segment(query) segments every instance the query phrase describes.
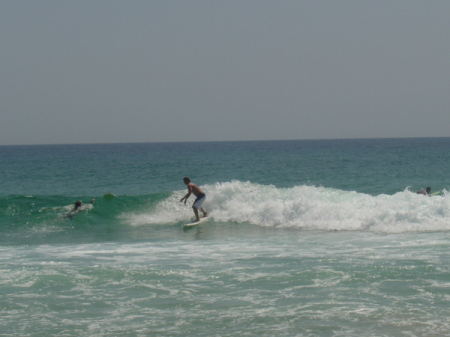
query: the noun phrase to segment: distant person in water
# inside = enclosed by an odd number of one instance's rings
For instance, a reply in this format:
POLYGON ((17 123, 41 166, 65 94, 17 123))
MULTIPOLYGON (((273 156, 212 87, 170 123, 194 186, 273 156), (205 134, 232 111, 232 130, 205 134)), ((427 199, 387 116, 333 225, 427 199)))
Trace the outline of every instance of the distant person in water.
POLYGON ((180 199, 180 203, 184 200, 185 205, 187 200, 190 196, 192 192, 196 197, 197 197, 192 206, 196 218, 195 222, 201 221, 198 212, 199 208, 205 217, 207 217, 207 213, 203 208, 202 206, 205 200, 206 200, 206 196, 204 192, 196 185, 190 181, 189 177, 184 177, 183 181, 186 186, 187 184, 188 192, 184 197, 180 199))
POLYGON ((416 192, 417 194, 430 195, 431 189, 430 187, 427 187, 426 190, 418 191, 416 192))
POLYGON ((75 203, 75 207, 73 208, 73 212, 74 211, 80 208, 82 204, 81 201, 76 201, 75 203))
MULTIPOLYGON (((78 201, 75 202, 75 205, 73 209, 68 213, 67 213, 65 217, 71 219, 77 214, 81 211, 82 202, 78 200, 78 201)), ((90 204, 93 204, 95 200, 96 199, 92 199, 90 202, 90 204)))

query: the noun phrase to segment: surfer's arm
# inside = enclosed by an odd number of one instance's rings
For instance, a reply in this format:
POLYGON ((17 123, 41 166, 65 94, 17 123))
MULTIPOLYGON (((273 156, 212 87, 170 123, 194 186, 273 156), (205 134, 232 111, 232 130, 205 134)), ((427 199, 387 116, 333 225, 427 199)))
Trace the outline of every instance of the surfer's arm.
POLYGON ((190 191, 189 193, 187 193, 184 197, 180 199, 180 203, 181 201, 182 203, 183 199, 186 204, 187 200, 189 197, 191 193, 190 191))
POLYGON ((185 204, 187 200, 190 196, 191 194, 192 193, 191 188, 192 187, 188 186, 188 192, 184 197, 180 199, 180 201, 181 203, 184 199, 185 204))

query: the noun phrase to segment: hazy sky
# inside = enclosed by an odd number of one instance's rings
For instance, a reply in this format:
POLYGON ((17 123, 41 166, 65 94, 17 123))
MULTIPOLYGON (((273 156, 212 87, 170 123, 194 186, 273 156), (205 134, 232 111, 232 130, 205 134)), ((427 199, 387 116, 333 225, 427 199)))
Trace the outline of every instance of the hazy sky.
POLYGON ((343 0, 271 1, 257 0, 183 1, 94 1, 1 0, 0 8, 0 145, 22 144, 252 140, 339 138, 418 137, 450 137, 450 1, 343 0))

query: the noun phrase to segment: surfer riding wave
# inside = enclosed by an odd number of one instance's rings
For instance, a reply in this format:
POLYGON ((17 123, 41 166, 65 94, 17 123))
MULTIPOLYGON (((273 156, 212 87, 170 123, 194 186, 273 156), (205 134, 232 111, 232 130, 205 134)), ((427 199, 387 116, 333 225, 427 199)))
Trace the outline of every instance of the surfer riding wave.
POLYGON ((184 200, 185 205, 187 200, 190 196, 192 192, 196 197, 197 197, 192 206, 195 216, 196 217, 195 222, 199 222, 201 220, 200 219, 198 212, 199 208, 205 217, 207 216, 207 213, 202 206, 205 200, 206 200, 206 196, 205 194, 198 186, 191 182, 189 177, 184 177, 183 182, 184 182, 186 186, 187 184, 188 192, 184 197, 180 199, 180 203, 184 200))

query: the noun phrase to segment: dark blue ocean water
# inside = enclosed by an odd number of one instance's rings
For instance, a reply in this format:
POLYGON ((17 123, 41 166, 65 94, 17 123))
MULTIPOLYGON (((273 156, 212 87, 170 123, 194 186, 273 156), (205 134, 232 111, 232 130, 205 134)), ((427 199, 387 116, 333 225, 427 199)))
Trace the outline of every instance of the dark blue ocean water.
POLYGON ((153 335, 176 336, 246 335, 285 336, 403 336, 446 335, 450 327, 450 270, 447 263, 450 257, 450 180, 450 138, 420 138, 414 139, 319 140, 287 141, 20 146, 0 147, 0 322, 5 336, 65 335, 70 336, 144 336, 153 335), (178 201, 187 191, 181 179, 187 175, 207 193, 208 221, 190 230, 182 230, 182 225, 192 220, 191 197, 186 206, 178 201), (67 218, 76 200, 83 201, 81 212, 67 218), (440 194, 431 197, 415 194, 428 186, 440 194), (109 201, 102 196, 111 192, 116 196, 109 201))
POLYGON ((205 184, 238 180, 279 187, 292 187, 306 184, 359 192, 375 195, 383 193, 391 195, 408 187, 419 188, 432 184, 435 189, 449 188, 448 175, 450 164, 450 138, 425 138, 419 139, 318 140, 285 141, 178 143, 114 144, 27 146, 14 146, 0 147, 0 164, 2 168, 0 184, 0 195, 63 195, 67 196, 86 195, 101 196, 107 191, 129 195, 147 195, 152 193, 169 192, 179 189, 181 177, 188 175, 205 184))

